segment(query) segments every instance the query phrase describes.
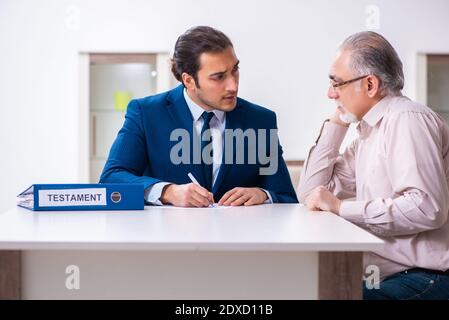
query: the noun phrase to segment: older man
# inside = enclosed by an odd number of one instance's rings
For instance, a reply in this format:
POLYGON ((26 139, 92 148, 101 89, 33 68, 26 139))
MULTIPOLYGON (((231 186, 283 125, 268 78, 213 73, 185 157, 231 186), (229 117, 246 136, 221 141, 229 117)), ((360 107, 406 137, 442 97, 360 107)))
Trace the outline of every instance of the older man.
POLYGON ((326 120, 305 164, 299 189, 300 200, 313 210, 321 210, 333 212, 382 238, 385 242, 384 249, 364 255, 364 267, 377 266, 380 271, 380 285, 364 286, 364 299, 449 299, 449 223, 448 219, 449 143, 449 129, 446 123, 429 108, 410 100, 401 94, 404 82, 402 64, 392 45, 379 34, 372 32, 361 32, 351 36, 344 41, 331 66, 328 97, 337 103, 337 110, 331 118, 326 120), (339 154, 339 149, 351 122, 357 122, 358 138, 347 147, 343 154, 339 154))

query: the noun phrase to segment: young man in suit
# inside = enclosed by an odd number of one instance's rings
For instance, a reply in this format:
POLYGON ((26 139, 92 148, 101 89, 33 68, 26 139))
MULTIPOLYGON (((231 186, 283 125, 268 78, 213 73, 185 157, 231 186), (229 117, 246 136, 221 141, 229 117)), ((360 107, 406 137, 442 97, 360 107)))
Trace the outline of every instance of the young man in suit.
POLYGON ((282 156, 282 149, 277 138, 276 116, 274 112, 237 97, 239 81, 239 63, 230 40, 225 34, 211 27, 195 27, 185 32, 177 40, 172 61, 172 72, 181 85, 167 92, 131 101, 128 107, 124 124, 115 141, 100 179, 100 183, 143 183, 145 188, 145 202, 156 205, 167 204, 185 207, 205 207, 217 201, 221 205, 255 205, 265 203, 297 203, 297 198, 282 156), (199 183, 193 183, 189 176, 190 172, 199 183))

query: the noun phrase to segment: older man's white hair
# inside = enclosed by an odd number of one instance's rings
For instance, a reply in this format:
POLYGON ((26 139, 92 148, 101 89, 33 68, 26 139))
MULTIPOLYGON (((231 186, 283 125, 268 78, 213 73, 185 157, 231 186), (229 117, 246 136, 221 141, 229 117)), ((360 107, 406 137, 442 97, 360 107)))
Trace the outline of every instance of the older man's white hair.
POLYGON ((340 45, 340 50, 346 50, 350 52, 350 67, 356 76, 370 75, 374 75, 378 77, 380 81, 380 85, 381 95, 389 94, 396 95, 400 94, 404 84, 403 65, 397 53, 390 43, 382 36, 376 32, 368 31, 363 31, 350 36, 340 45))

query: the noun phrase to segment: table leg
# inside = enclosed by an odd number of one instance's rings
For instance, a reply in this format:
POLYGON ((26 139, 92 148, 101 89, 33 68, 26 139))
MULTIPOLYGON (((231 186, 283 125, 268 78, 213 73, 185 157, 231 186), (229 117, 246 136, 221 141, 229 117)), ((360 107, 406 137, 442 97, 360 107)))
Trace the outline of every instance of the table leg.
POLYGON ((359 252, 319 252, 319 290, 318 294, 320 299, 346 300, 351 299, 362 299, 363 261, 363 253, 359 252))
POLYGON ((21 299, 21 251, 8 251, 0 250, 0 299, 21 299))

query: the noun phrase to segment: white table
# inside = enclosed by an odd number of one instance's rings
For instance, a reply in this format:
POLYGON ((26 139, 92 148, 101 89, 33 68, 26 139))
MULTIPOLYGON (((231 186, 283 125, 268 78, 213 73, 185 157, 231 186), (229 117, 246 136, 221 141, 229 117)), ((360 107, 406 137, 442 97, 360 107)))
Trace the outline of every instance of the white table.
MULTIPOLYGON (((300 253, 318 253, 319 267, 319 298, 361 298, 362 252, 379 249, 383 245, 383 241, 356 226, 333 214, 325 212, 311 212, 302 206, 294 204, 276 204, 250 207, 185 209, 168 207, 146 207, 144 211, 34 212, 17 207, 0 214, 0 297, 20 298, 21 279, 21 251, 26 252, 79 252, 93 251, 122 252, 126 251, 160 253, 175 253, 188 259, 189 254, 197 254, 201 252, 213 253, 216 260, 224 256, 234 259, 242 259, 242 252, 268 254, 282 252, 291 254, 300 253), (233 257, 228 253, 235 253, 237 258, 233 257)), ((220 279, 231 275, 230 274, 218 275, 220 279)), ((25 270, 33 266, 22 266, 25 270)), ((164 298, 170 297, 168 293, 164 298)))

